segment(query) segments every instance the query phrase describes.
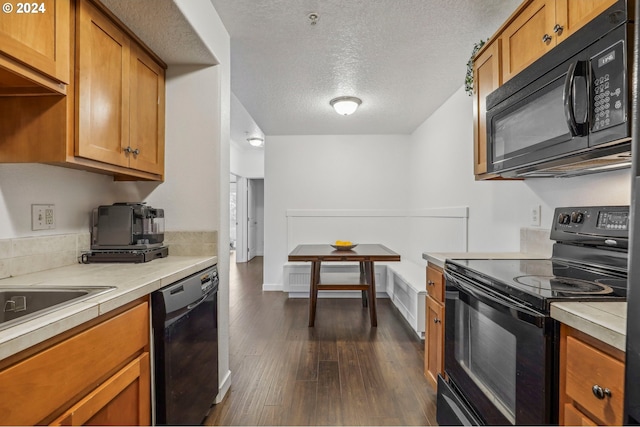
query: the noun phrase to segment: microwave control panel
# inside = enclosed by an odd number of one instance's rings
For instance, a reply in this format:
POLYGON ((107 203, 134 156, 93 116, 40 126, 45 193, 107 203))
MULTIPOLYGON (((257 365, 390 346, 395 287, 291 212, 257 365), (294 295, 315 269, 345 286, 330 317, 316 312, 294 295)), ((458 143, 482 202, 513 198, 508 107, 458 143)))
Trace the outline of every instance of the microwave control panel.
POLYGON ((592 121, 591 130, 595 132, 601 130, 624 123, 627 115, 627 91, 625 86, 626 60, 624 42, 620 41, 591 58, 592 86, 592 121))

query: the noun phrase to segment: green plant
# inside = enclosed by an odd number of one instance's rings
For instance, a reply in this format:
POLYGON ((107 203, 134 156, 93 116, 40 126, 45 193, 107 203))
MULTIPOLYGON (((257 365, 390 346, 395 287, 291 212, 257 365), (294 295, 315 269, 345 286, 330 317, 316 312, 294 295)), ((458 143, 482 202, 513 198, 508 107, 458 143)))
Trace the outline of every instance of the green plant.
POLYGON ((473 50, 470 58, 467 64, 467 69, 465 79, 465 90, 470 97, 473 94, 474 84, 473 76, 473 72, 474 58, 477 52, 483 47, 487 40, 480 40, 479 42, 474 44, 473 50))

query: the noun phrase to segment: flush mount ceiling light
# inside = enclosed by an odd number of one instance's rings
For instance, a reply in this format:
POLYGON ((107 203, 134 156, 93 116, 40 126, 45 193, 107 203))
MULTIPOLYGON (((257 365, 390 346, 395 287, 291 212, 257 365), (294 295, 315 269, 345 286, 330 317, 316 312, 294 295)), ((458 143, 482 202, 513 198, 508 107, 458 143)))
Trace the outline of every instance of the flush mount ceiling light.
POLYGON ((248 138, 247 140, 250 144, 251 145, 255 147, 260 147, 264 145, 264 140, 263 138, 255 137, 250 137, 252 138, 248 138))
POLYGON ((343 115, 350 115, 354 113, 358 107, 362 102, 359 98, 350 96, 343 96, 332 99, 329 104, 334 108, 337 113, 343 115))

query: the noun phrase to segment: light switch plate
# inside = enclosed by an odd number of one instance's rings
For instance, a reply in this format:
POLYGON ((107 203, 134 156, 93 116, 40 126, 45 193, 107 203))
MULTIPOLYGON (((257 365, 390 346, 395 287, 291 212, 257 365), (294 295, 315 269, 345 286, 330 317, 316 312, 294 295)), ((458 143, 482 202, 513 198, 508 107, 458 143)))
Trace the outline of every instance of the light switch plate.
POLYGON ((52 204, 32 204, 32 230, 38 230, 55 229, 55 206, 52 204))

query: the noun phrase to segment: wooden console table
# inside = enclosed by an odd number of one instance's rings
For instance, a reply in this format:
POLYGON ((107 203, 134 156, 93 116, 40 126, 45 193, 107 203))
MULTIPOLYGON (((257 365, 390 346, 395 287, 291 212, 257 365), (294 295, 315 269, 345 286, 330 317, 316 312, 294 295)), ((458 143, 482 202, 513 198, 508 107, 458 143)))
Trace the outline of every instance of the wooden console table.
POLYGON ((300 261, 311 262, 309 309, 309 328, 314 326, 318 290, 362 290, 363 306, 369 306, 371 327, 377 326, 375 277, 374 262, 378 261, 389 262, 402 260, 400 255, 380 244, 361 244, 349 251, 337 250, 327 244, 303 244, 296 247, 288 256, 288 261, 293 262, 300 261), (320 279, 321 262, 346 262, 358 262, 360 267, 360 283, 340 284, 321 284, 320 279))

